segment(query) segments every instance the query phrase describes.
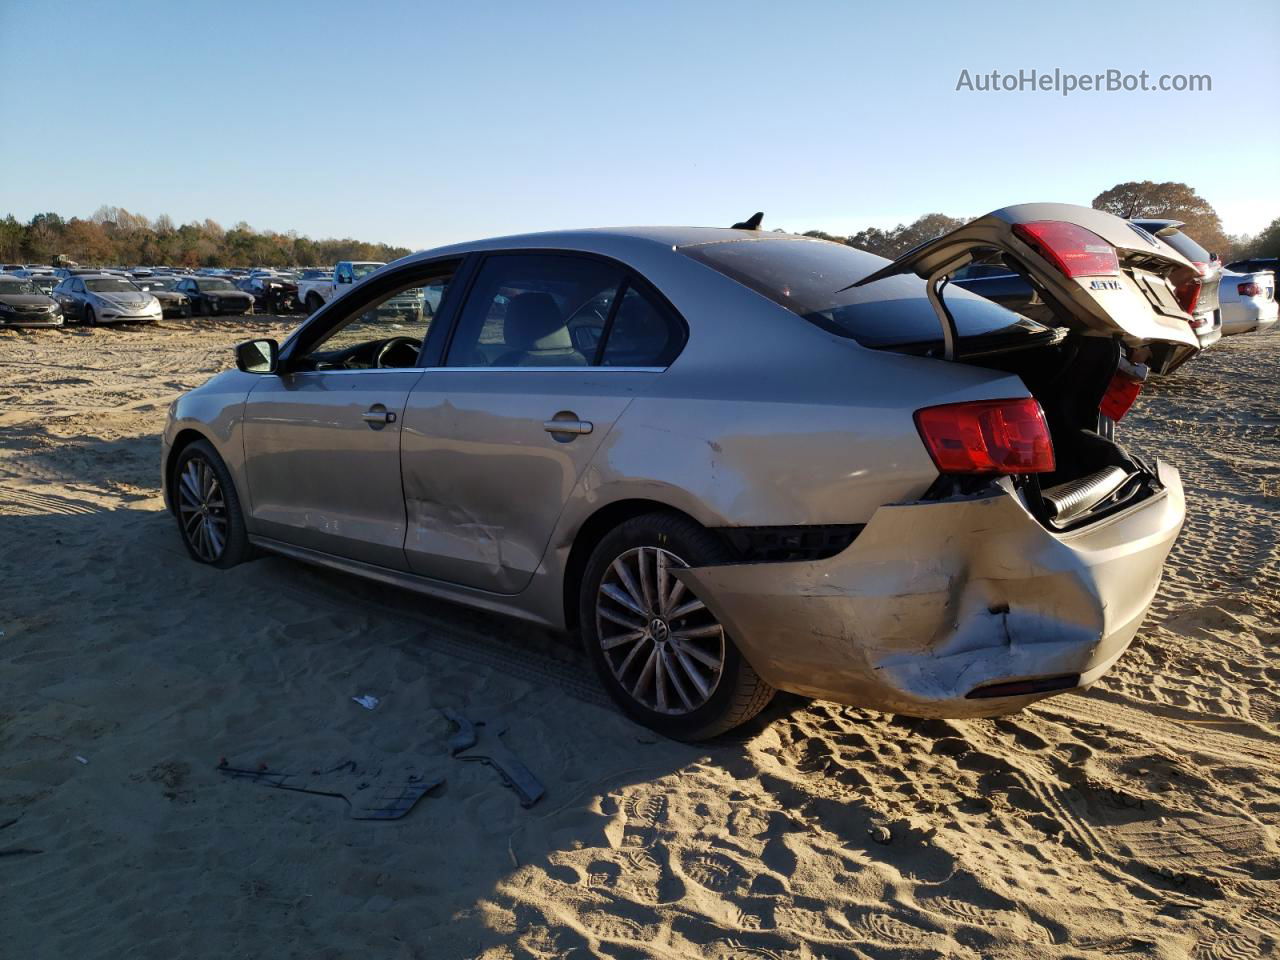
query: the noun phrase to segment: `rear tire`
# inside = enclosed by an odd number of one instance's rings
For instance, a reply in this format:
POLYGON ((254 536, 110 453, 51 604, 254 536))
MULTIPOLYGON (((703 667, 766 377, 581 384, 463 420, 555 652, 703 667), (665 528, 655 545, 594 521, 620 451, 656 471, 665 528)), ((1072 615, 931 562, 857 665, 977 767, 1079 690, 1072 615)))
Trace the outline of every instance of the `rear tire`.
POLYGON ((315 292, 308 294, 305 302, 306 310, 308 315, 313 314, 323 306, 323 300, 315 292))
POLYGON ((250 559, 253 551, 249 541, 240 502, 230 472, 211 444, 204 440, 197 440, 182 449, 175 462, 171 478, 171 501, 181 536, 190 556, 199 563, 225 569, 250 559))
POLYGON ((751 719, 769 703, 775 692, 753 669, 701 600, 664 572, 672 567, 709 565, 734 559, 722 540, 686 517, 672 513, 651 513, 626 521, 603 538, 590 555, 579 589, 579 621, 583 642, 605 688, 623 712, 636 721, 672 739, 694 741, 715 737, 751 719))

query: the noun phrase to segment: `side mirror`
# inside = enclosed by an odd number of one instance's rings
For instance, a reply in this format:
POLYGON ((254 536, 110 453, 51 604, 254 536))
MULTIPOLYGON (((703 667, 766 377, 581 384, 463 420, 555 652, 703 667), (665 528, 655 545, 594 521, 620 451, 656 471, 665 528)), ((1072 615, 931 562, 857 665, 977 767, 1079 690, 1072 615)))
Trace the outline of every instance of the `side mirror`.
POLYGON ((237 368, 243 372, 257 374, 273 374, 278 371, 279 353, 279 343, 273 339, 261 339, 240 343, 235 347, 237 368))
POLYGON ((339 275, 338 282, 342 284, 348 284, 352 282, 352 277, 345 275, 339 275))

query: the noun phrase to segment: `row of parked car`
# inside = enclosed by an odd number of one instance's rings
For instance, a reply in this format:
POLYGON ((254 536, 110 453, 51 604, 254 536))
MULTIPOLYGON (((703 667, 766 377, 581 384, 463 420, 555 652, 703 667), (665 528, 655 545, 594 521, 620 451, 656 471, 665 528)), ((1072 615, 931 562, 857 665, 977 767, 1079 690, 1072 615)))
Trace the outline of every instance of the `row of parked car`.
MULTIPOLYGON (((134 268, 56 267, 32 264, 4 264, 0 266, 0 326, 60 326, 66 323, 97 324, 154 320, 158 318, 247 314, 257 309, 267 313, 282 314, 299 312, 302 308, 297 296, 297 274, 266 269, 233 271, 207 270, 196 271, 161 267, 134 268)), ((328 276, 332 272, 317 268, 303 272, 328 276)))

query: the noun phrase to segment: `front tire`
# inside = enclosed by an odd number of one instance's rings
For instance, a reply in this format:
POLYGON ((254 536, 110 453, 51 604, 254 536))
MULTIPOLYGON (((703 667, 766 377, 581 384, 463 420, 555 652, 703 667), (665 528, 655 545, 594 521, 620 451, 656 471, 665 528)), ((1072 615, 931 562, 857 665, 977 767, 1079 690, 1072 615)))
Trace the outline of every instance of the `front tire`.
POLYGON ((724 542, 688 518, 670 513, 653 513, 630 519, 605 536, 590 555, 579 590, 579 621, 584 644, 607 691, 624 713, 638 722, 674 739, 693 741, 715 737, 751 719, 769 703, 775 691, 751 668, 704 602, 670 574, 670 569, 726 562, 734 559, 724 542))
POLYGON ((252 553, 240 504, 230 472, 210 443, 198 439, 182 450, 175 463, 171 480, 172 502, 182 538, 190 556, 197 562, 225 569, 249 559, 252 553))
POLYGON ((98 326, 98 321, 94 309, 90 306, 86 305, 84 309, 83 321, 86 326, 94 327, 98 326))

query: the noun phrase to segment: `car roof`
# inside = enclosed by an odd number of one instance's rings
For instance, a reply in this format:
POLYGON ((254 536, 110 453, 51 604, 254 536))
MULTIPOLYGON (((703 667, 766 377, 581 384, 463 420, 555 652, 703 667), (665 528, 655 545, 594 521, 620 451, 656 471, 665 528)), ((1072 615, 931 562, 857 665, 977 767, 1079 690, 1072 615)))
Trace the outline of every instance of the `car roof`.
POLYGON ((414 253, 400 262, 508 248, 551 249, 565 249, 604 254, 619 254, 638 247, 665 247, 674 251, 679 248, 729 242, 771 239, 806 240, 814 239, 784 232, 689 226, 634 226, 578 229, 516 234, 465 242, 414 253))

